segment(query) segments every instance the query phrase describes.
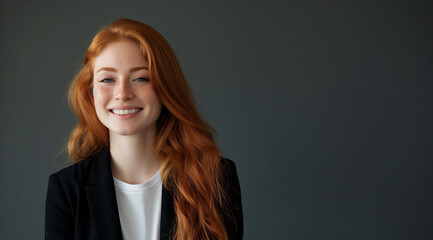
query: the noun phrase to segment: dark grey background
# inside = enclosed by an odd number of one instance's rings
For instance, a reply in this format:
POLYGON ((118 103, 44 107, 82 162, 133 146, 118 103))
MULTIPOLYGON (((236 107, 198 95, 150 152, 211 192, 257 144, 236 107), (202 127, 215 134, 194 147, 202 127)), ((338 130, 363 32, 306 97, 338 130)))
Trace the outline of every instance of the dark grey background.
POLYGON ((61 151, 76 120, 67 106, 65 94, 69 83, 80 66, 83 55, 94 34, 103 26, 120 17, 132 18, 150 24, 163 34, 174 48, 204 116, 218 130, 220 151, 237 163, 242 188, 245 219, 245 239, 433 239, 433 100, 433 5, 431 1, 282 1, 117 1, 110 4, 105 1, 42 1, 31 3, 16 1, 1 1, 0 8, 0 127, 0 214, 0 239, 43 239, 44 205, 48 175, 67 165, 67 156, 61 151))

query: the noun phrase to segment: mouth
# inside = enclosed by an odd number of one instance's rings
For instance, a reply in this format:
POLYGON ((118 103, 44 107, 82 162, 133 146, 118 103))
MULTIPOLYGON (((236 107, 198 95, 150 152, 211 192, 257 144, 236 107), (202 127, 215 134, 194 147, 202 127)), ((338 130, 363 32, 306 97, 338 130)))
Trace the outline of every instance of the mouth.
POLYGON ((129 109, 111 109, 109 110, 110 112, 115 114, 118 115, 123 116, 127 115, 134 114, 142 110, 142 108, 131 108, 129 109))

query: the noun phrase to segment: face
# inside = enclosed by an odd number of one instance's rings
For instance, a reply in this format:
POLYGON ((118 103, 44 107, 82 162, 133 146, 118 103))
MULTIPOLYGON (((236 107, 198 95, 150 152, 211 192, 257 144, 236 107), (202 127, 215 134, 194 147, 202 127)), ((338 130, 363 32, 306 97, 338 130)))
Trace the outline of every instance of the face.
POLYGON ((152 85, 149 80, 148 62, 141 52, 138 43, 131 40, 120 40, 111 43, 105 47, 101 53, 95 58, 94 65, 93 79, 94 95, 94 103, 97 115, 100 121, 109 129, 110 135, 115 134, 120 135, 149 134, 154 134, 156 127, 156 123, 161 111, 161 104, 153 89, 152 85))

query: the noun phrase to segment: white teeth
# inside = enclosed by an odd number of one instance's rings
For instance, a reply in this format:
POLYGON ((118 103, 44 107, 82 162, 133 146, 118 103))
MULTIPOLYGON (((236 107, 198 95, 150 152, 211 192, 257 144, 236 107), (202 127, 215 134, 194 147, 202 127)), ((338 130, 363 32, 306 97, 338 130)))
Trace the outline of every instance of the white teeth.
POLYGON ((112 111, 116 114, 121 115, 125 115, 135 113, 139 111, 139 109, 129 109, 121 110, 113 109, 112 111))

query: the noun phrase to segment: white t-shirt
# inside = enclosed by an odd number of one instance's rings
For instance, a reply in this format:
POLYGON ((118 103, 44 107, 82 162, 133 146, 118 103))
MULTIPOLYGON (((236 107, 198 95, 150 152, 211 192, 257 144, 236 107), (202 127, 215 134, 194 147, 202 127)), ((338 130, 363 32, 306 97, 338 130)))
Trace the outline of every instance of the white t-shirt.
POLYGON ((124 240, 159 240, 160 228, 161 207, 162 189, 162 183, 160 175, 160 170, 153 177, 146 182, 141 184, 129 184, 114 178, 114 182, 118 207, 123 238, 124 240))

